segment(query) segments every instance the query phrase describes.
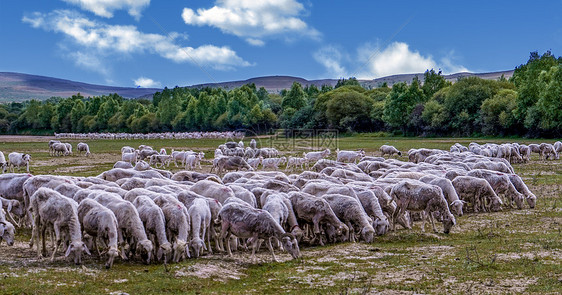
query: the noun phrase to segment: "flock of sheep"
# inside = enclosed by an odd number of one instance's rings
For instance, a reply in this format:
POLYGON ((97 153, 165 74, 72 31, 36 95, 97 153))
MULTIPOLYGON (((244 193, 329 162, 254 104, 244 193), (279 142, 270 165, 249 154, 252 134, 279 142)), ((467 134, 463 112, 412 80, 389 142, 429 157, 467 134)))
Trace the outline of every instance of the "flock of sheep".
MULTIPOLYGON (((435 221, 442 222, 444 233, 448 233, 456 223, 455 217, 467 212, 488 212, 514 208, 535 207, 536 197, 514 171, 510 162, 529 161, 527 150, 538 151, 542 158, 558 159, 562 143, 538 145, 539 149, 517 144, 500 145, 471 143, 467 148, 457 143, 448 151, 433 149, 410 149, 407 162, 392 158, 366 156, 363 151, 336 151, 336 160, 329 160, 330 150, 303 153, 302 157, 280 157, 279 151, 271 148, 258 148, 254 139, 245 149, 243 142, 228 142, 216 148, 212 166, 218 174, 193 171, 205 155, 201 152, 173 151, 169 156, 164 149, 157 151, 147 146, 122 148, 122 159, 113 168, 94 177, 81 177, 20 174, 12 173, 0 175, 0 200, 5 211, 0 210, 0 239, 12 246, 16 227, 32 227, 31 247, 35 246, 39 257, 47 256, 46 239, 50 236, 52 246, 51 259, 55 258, 59 248, 77 264, 81 263, 83 253, 96 253, 109 269, 117 257, 124 259, 139 259, 146 264, 155 261, 174 262, 208 253, 252 249, 252 259, 264 241, 276 261, 275 250, 288 252, 294 259, 300 257, 299 244, 312 245, 347 241, 372 243, 376 235, 383 235, 400 227, 411 229, 414 221, 421 219, 423 231, 427 220, 431 223, 433 231, 437 231, 435 221), (173 162, 189 169, 173 173, 163 168, 173 162), (304 172, 288 174, 276 170, 285 162, 285 169, 304 168, 304 172), (258 171, 260 163, 265 170, 258 171)), ((384 145, 380 149, 382 155, 402 155, 396 148, 384 145)), ((50 142, 54 152, 65 143, 50 142)))
POLYGON ((245 135, 243 132, 234 131, 222 132, 214 131, 212 132, 175 132, 153 133, 143 134, 145 133, 55 133, 55 137, 58 139, 88 139, 95 140, 102 139, 121 140, 144 139, 195 139, 212 138, 216 139, 241 138, 245 135))

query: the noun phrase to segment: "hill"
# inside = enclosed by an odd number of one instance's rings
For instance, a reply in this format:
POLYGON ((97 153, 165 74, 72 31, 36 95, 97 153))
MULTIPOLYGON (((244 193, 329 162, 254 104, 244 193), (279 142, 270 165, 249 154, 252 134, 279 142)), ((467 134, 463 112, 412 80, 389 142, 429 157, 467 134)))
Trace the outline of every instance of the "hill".
MULTIPOLYGON (((44 100, 54 96, 69 97, 78 93, 86 97, 104 95, 116 93, 126 98, 142 98, 151 99, 153 94, 162 89, 150 88, 140 88, 107 86, 91 84, 43 76, 8 72, 0 72, 0 102, 22 101, 32 99, 44 100)), ((323 85, 336 85, 338 79, 307 80, 303 78, 288 76, 267 76, 253 78, 245 80, 202 84, 187 86, 196 88, 209 87, 221 87, 227 89, 233 89, 249 83, 254 83, 258 88, 263 87, 271 93, 277 93, 284 89, 290 88, 294 81, 304 86, 313 84, 319 87, 323 85)), ((358 80, 365 88, 376 88, 385 82, 390 86, 399 82, 411 82, 416 75, 423 82, 423 73, 407 74, 388 76, 371 80, 358 80)), ((513 70, 483 73, 470 73, 466 72, 444 75, 447 80, 454 82, 459 78, 469 76, 477 76, 484 79, 499 79, 503 74, 506 79, 513 75, 513 70)))
POLYGON ((117 93, 122 96, 128 98, 135 98, 148 95, 151 99, 153 93, 160 90, 155 88, 143 88, 121 87, 97 85, 43 76, 8 72, 0 72, 0 102, 22 101, 32 99, 44 100, 54 96, 65 97, 69 97, 78 93, 86 97, 93 96, 106 95, 112 93, 117 93))

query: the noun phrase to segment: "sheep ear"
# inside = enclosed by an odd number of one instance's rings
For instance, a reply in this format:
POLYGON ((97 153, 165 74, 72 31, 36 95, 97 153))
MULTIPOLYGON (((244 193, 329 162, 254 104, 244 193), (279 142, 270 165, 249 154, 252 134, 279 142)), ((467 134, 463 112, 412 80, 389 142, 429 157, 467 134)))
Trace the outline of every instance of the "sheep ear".
POLYGON ((86 253, 87 254, 91 256, 91 254, 88 248, 85 244, 82 245, 83 249, 86 253))
POLYGON ((65 257, 68 257, 71 251, 74 246, 75 245, 71 244, 68 246, 66 253, 65 251, 65 257))

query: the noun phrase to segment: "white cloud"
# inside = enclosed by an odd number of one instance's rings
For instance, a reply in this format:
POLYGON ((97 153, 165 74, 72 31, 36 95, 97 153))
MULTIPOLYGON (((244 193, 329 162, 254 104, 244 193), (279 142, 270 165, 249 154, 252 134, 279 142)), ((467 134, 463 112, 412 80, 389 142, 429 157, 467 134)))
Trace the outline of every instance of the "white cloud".
POLYGON ((97 55, 87 52, 79 51, 69 53, 68 57, 72 59, 76 65, 99 73, 105 76, 109 75, 109 71, 107 67, 97 55))
POLYGON ((315 60, 326 68, 326 73, 329 77, 338 78, 347 76, 347 72, 345 68, 342 64, 344 62, 342 53, 339 49, 333 46, 325 46, 314 53, 313 56, 315 60))
POLYGON ((150 4, 150 0, 62 0, 71 4, 80 6, 84 10, 90 11, 99 16, 109 18, 113 17, 114 11, 124 9, 122 10, 127 10, 130 15, 134 17, 138 20, 141 15, 141 11, 145 8, 150 4))
POLYGON ((134 82, 135 86, 139 86, 143 88, 161 88, 161 83, 153 80, 149 78, 145 77, 139 77, 139 78, 134 80, 134 82))
POLYGON ((208 65, 213 68, 221 70, 244 66, 252 65, 238 56, 236 52, 225 46, 219 47, 212 45, 203 45, 197 48, 180 46, 175 43, 175 39, 183 37, 183 35, 173 32, 166 36, 158 34, 150 34, 141 32, 133 25, 110 25, 90 20, 78 13, 66 10, 56 10, 48 14, 34 13, 30 16, 24 16, 22 21, 29 24, 35 28, 39 28, 64 34, 78 45, 99 56, 106 56, 110 54, 122 54, 146 53, 157 54, 164 58, 180 63, 188 62, 200 66, 208 65))
POLYGON ((315 39, 320 38, 320 33, 315 29, 307 25, 308 24, 299 18, 305 11, 304 6, 295 0, 265 0, 261 1, 249 0, 217 0, 214 7, 207 9, 197 9, 197 12, 189 8, 183 8, 182 17, 186 24, 202 26, 206 25, 218 28, 225 33, 231 34, 245 39, 250 45, 261 46, 265 44, 262 38, 272 36, 284 36, 297 34, 315 39))

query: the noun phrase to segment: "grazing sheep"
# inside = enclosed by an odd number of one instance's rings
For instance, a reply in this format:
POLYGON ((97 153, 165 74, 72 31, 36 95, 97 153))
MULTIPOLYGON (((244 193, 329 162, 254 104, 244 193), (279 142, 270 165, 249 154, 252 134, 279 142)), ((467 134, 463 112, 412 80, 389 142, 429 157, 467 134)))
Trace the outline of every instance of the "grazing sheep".
POLYGON ((516 190, 524 195, 528 204, 531 209, 535 208, 536 202, 537 197, 531 192, 527 186, 523 181, 520 176, 519 176, 515 174, 508 174, 506 175, 510 178, 509 179, 516 189, 516 190))
POLYGON ((186 254, 188 258, 191 257, 187 243, 189 239, 188 237, 189 233, 190 223, 189 215, 186 207, 174 197, 169 195, 160 195, 153 200, 163 211, 166 221, 166 230, 168 239, 173 245, 173 262, 179 262, 186 254))
POLYGON ((400 151, 393 146, 386 145, 382 145, 379 149, 380 153, 381 151, 381 156, 387 155, 391 156, 397 154, 395 155, 401 156, 402 154, 400 151))
POLYGON ((132 203, 123 199, 118 195, 104 192, 104 193, 97 196, 94 199, 112 211, 115 215, 117 219, 119 228, 118 233, 118 240, 129 244, 129 255, 126 255, 123 244, 121 249, 122 257, 126 257, 130 258, 139 253, 144 263, 148 264, 150 263, 153 250, 153 244, 147 237, 143 224, 136 209, 132 203))
POLYGON ((7 162, 3 152, 0 151, 0 166, 2 170, 2 173, 6 173, 8 168, 8 162, 7 162))
POLYGON ((89 156, 91 154, 90 152, 89 145, 86 143, 81 142, 77 144, 77 149, 79 152, 80 155, 82 153, 80 152, 85 152, 85 156, 89 156))
POLYGON ((464 203, 460 200, 456 191, 452 183, 449 179, 435 176, 426 176, 419 179, 422 182, 438 186, 441 188, 444 195, 449 205, 451 213, 458 216, 462 216, 463 212, 462 210, 464 203))
POLYGON ((15 229, 12 223, 8 222, 6 219, 2 209, 0 207, 0 243, 4 240, 5 240, 8 246, 13 246, 15 235, 15 229))
POLYGON ((157 179, 164 179, 164 176, 157 171, 151 170, 139 171, 132 169, 115 168, 110 170, 103 172, 99 175, 97 177, 103 180, 114 182, 120 179, 125 178, 132 178, 134 177, 150 179, 156 178, 157 179))
POLYGON ((49 146, 49 155, 54 155, 55 152, 53 148, 54 144, 59 143, 61 142, 57 140, 50 140, 48 144, 49 146))
POLYGON ((375 229, 375 233, 380 236, 386 234, 388 230, 390 225, 388 219, 384 214, 381 207, 379 200, 376 196, 373 191, 369 190, 362 190, 364 191, 357 192, 357 196, 363 208, 367 214, 373 221, 373 228, 375 229))
MULTIPOLYGON (((300 257, 300 252, 296 238, 291 233, 286 233, 283 229, 273 218, 269 212, 259 209, 253 208, 247 205, 232 202, 225 205, 218 214, 222 225, 221 234, 221 239, 228 241, 232 233, 239 238, 251 238, 253 243, 251 259, 255 260, 255 253, 260 238, 261 239, 267 240, 267 245, 273 257, 273 261, 278 261, 275 255, 271 242, 271 238, 276 238, 282 242, 284 249, 290 253, 292 257, 296 259, 300 257)), ((228 255, 232 257, 230 243, 226 243, 227 247, 228 255)))
POLYGON ((172 251, 172 246, 168 240, 166 233, 166 222, 164 214, 161 208, 149 197, 141 195, 134 199, 132 203, 135 207, 144 226, 147 236, 152 242, 156 251, 155 257, 159 261, 163 259, 165 264, 171 259, 172 251))
POLYGON ((496 212, 501 210, 503 203, 494 191, 490 184, 484 179, 471 176, 457 176, 451 181, 460 199, 471 204, 474 212, 485 211, 492 211, 496 212))
POLYGON ((8 156, 8 168, 9 166, 11 172, 13 173, 15 167, 19 167, 26 166, 26 169, 27 173, 30 173, 29 168, 29 163, 31 159, 31 155, 22 153, 15 152, 11 152, 8 156))
MULTIPOLYGON (((212 223, 208 230, 209 235, 210 233, 210 238, 214 239, 217 251, 221 251, 223 250, 220 245, 220 242, 218 238, 218 234, 214 231, 214 226, 219 225, 218 214, 222 208, 222 206, 220 202, 214 199, 205 197, 190 191, 183 191, 177 195, 179 201, 183 203, 189 209, 193 203, 195 199, 202 199, 206 201, 209 207, 211 214, 211 219, 212 223)), ((207 248, 210 253, 212 253, 212 249, 209 241, 209 243, 207 248)))
POLYGON ((204 180, 196 183, 189 189, 193 192, 203 196, 217 200, 222 204, 227 199, 230 197, 235 197, 234 191, 229 187, 219 183, 209 180, 204 180))
POLYGON ((448 204, 443 194, 442 190, 438 186, 430 185, 417 181, 406 180, 398 183, 392 189, 390 195, 396 202, 397 208, 393 216, 393 224, 396 224, 398 216, 402 215, 406 210, 413 211, 423 211, 422 226, 422 231, 425 231, 425 221, 428 217, 432 224, 433 231, 436 232, 435 225, 433 219, 433 212, 439 212, 443 219, 444 233, 448 234, 450 230, 456 223, 454 216, 450 213, 448 204))
POLYGON ((264 158, 262 157, 264 156, 260 156, 256 158, 251 158, 247 159, 247 163, 255 170, 257 169, 260 164, 261 164, 264 158))
POLYGON ((118 161, 114 164, 113 168, 131 169, 133 168, 133 165, 129 162, 122 161, 118 161))
POLYGON ((161 166, 159 167, 164 167, 166 164, 166 167, 170 167, 169 166, 170 161, 171 163, 172 157, 171 155, 154 154, 149 157, 149 165, 152 166, 158 167, 159 164, 161 166))
POLYGON ((33 232, 32 236, 36 238, 37 254, 41 258, 41 254, 46 255, 46 244, 45 233, 48 228, 53 229, 55 236, 54 249, 51 258, 53 260, 63 237, 70 239, 70 243, 67 248, 65 255, 67 258, 72 252, 75 264, 81 264, 82 260, 82 252, 86 252, 89 256, 91 254, 82 240, 80 225, 77 213, 77 209, 78 205, 72 200, 51 189, 41 187, 30 198, 30 210, 34 216, 33 228, 33 232), (40 238, 42 238, 42 252, 39 245, 40 238))
POLYGON ((24 207, 20 201, 15 199, 7 199, 0 196, 0 209, 5 209, 7 214, 11 217, 12 220, 13 221, 15 221, 11 214, 14 214, 19 217, 24 217, 25 213, 24 207))
POLYGON ((349 228, 337 218, 337 217, 326 200, 314 196, 303 192, 292 192, 288 195, 298 221, 308 223, 312 223, 313 227, 313 234, 315 235, 315 239, 319 239, 320 244, 323 245, 323 242, 319 235, 321 234, 320 227, 321 224, 327 224, 333 227, 337 230, 336 235, 341 236, 348 236, 349 232, 349 228))
POLYGON ((202 249, 206 251, 205 239, 206 239, 210 250, 211 222, 211 212, 208 201, 202 198, 198 198, 193 200, 192 205, 189 207, 188 212, 189 217, 191 220, 191 227, 192 239, 190 243, 193 250, 193 254, 195 258, 199 257, 202 251, 202 249))
POLYGON ((246 169, 253 172, 253 169, 242 157, 238 156, 234 156, 232 157, 224 157, 213 160, 213 166, 210 172, 211 172, 216 168, 219 175, 224 171, 234 170, 237 171, 241 169, 246 169))
POLYGON ((59 155, 66 156, 70 154, 70 152, 68 149, 68 145, 67 147, 66 143, 54 143, 52 149, 53 147, 54 155, 57 156, 61 156, 59 155))
POLYGON ((302 171, 304 169, 303 165, 307 163, 307 159, 303 157, 289 157, 287 161, 287 163, 285 171, 286 171, 290 169, 292 171, 299 166, 302 171))
POLYGON ((328 203, 338 218, 348 226, 349 230, 349 240, 355 243, 355 231, 360 232, 360 236, 365 242, 370 243, 373 241, 375 231, 372 225, 372 220, 367 215, 358 199, 339 194, 325 194, 323 197, 328 203))
POLYGON ((78 218, 83 232, 84 232, 93 237, 94 247, 100 256, 101 255, 98 248, 97 243, 98 239, 104 242, 107 248, 102 254, 107 254, 108 259, 105 265, 106 269, 112 267, 114 259, 119 255, 118 244, 118 224, 114 213, 96 201, 91 199, 85 199, 80 202, 77 210, 78 218))
POLYGON ((541 143, 539 146, 540 150, 540 158, 546 160, 548 160, 550 158, 553 160, 558 160, 559 158, 559 156, 555 148, 552 144, 545 143, 541 143))
POLYGON ((468 172, 466 176, 472 176, 482 178, 488 181, 494 190, 498 195, 503 194, 507 199, 509 207, 512 207, 514 201, 518 209, 522 209, 524 197, 521 193, 517 191, 507 175, 505 174, 494 171, 481 169, 476 169, 468 172))

